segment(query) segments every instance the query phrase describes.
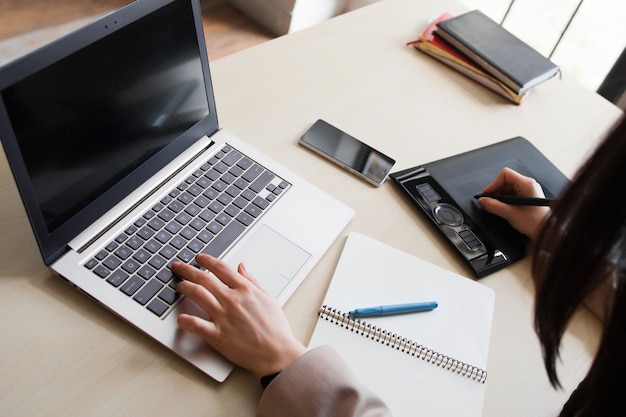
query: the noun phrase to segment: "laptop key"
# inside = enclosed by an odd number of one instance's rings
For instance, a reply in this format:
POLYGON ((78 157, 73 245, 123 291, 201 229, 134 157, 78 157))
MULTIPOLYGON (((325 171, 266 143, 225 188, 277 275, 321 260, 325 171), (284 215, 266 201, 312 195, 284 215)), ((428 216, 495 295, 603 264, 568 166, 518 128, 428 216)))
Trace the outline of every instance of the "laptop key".
POLYGON ((162 219, 163 221, 167 222, 172 219, 175 215, 171 210, 167 209, 165 209, 158 214, 158 217, 162 219))
POLYGON ((154 239, 149 240, 144 246, 144 248, 153 254, 160 250, 162 246, 162 244, 161 244, 154 239))
POLYGON ((195 205, 197 204, 191 204, 193 205, 189 205, 185 210, 186 211, 184 212, 193 217, 195 217, 201 210, 200 206, 195 205))
POLYGON ((196 195, 191 194, 188 192, 183 192, 177 199, 185 205, 187 205, 193 200, 196 195))
POLYGON ((137 261, 141 263, 145 263, 150 257, 151 256, 149 252, 143 249, 139 249, 133 256, 133 258, 137 261))
POLYGON ((228 166, 222 162, 219 162, 215 165, 214 169, 221 174, 222 174, 228 170, 228 166))
POLYGON ((164 258, 158 255, 156 255, 149 261, 149 265, 158 270, 165 266, 167 262, 164 258))
POLYGON ((132 259, 130 259, 122 265, 123 269, 130 274, 134 273, 140 266, 140 263, 137 262, 132 259))
POLYGON ((145 279, 149 279, 150 278, 156 273, 155 269, 148 265, 141 267, 136 273, 140 276, 145 279))
POLYGON ((206 244, 213 238, 213 234, 212 234, 206 230, 201 230, 197 236, 197 238, 205 244, 206 244))
POLYGON ((251 159, 247 157, 244 157, 237 162, 237 166, 245 170, 249 168, 253 163, 251 159))
POLYGON ((121 270, 116 270, 118 271, 115 271, 108 277, 106 281, 115 287, 118 287, 130 276, 121 270))
POLYGON ((158 273, 156 277, 162 282, 165 284, 171 281, 174 276, 170 269, 166 268, 164 269, 163 269, 158 273))
POLYGON ((122 245, 114 252, 116 256, 123 260, 125 260, 132 254, 132 250, 128 247, 124 245, 122 245))
POLYGON ((229 223, 231 219, 228 215, 224 213, 220 213, 216 218, 216 221, 223 226, 225 226, 229 223))
POLYGON ((158 253, 166 259, 170 259, 175 255, 177 251, 173 248, 170 246, 168 245, 164 247, 158 253))
POLYGON ((168 304, 171 305, 179 298, 180 298, 180 294, 176 293, 173 289, 169 287, 166 287, 159 293, 158 298, 164 301, 168 304))
POLYGON ((230 205, 223 211, 231 217, 235 217, 240 211, 241 210, 234 205, 230 205))
POLYGON ((109 275, 110 271, 108 269, 101 265, 97 265, 93 270, 93 272, 101 278, 105 278, 109 275))
POLYGON ((180 250, 187 242, 186 240, 179 236, 176 236, 168 243, 176 249, 180 250))
POLYGON ((184 204, 181 202, 177 200, 173 200, 168 206, 168 207, 172 212, 177 213, 181 211, 184 207, 184 204))
POLYGON ((240 196, 241 197, 237 197, 233 202, 233 203, 237 208, 242 209, 246 207, 248 203, 248 201, 242 197, 240 196))
POLYGON ((220 180, 229 185, 233 183, 235 180, 235 176, 228 172, 227 172, 225 173, 224 173, 220 179, 220 180))
POLYGON ((216 235, 222 230, 222 226, 216 221, 212 221, 211 224, 210 222, 206 228, 206 229, 215 235, 216 235))
POLYGON ((270 203, 269 201, 260 197, 256 197, 253 201, 253 203, 257 206, 262 209, 264 209, 268 207, 270 203))
POLYGON ((147 282, 147 284, 142 287, 133 298, 136 301, 142 305, 145 305, 148 301, 154 297, 158 291, 160 291, 163 286, 158 280, 154 279, 147 282))
POLYGON ((148 224, 149 227, 156 231, 160 230, 165 224, 165 221, 157 217, 156 217, 152 219, 148 224))
POLYGON ((185 248, 186 249, 183 249, 178 253, 177 258, 181 260, 183 262, 188 263, 193 260, 194 256, 195 256, 193 252, 185 248))
POLYGON ((208 178, 202 177, 198 179, 197 183, 201 188, 206 189, 211 183, 211 182, 208 178))
POLYGON ((201 208, 205 208, 210 202, 210 200, 206 197, 202 195, 201 194, 194 202, 194 204, 201 208))
POLYGON ((223 191, 228 187, 228 184, 222 181, 223 180, 219 180, 214 183, 213 183, 211 187, 215 190, 221 193, 223 191))
POLYGON ((115 270, 122 262, 120 259, 113 255, 112 255, 103 261, 103 265, 104 265, 111 270, 115 270))
POLYGON ((203 210, 198 217, 207 222, 208 222, 212 220, 215 216, 215 214, 209 210, 203 210))
POLYGON ((140 239, 134 236, 132 236, 127 240, 126 244, 134 250, 136 250, 143 245, 143 241, 140 239))
POLYGON ((188 241, 194 238, 196 234, 196 232, 193 228, 189 227, 185 227, 180 233, 180 235, 188 241))
POLYGON ((163 244, 167 243, 172 237, 172 235, 166 231, 163 231, 163 230, 158 233, 157 234, 155 237, 156 240, 163 244))
POLYGON ((249 188, 253 190, 254 192, 258 193, 260 192, 274 179, 275 175, 268 171, 264 171, 250 186, 249 188))
POLYGON ((207 223, 201 219, 197 218, 190 223, 190 226, 197 231, 199 231, 203 229, 206 225, 207 223))
POLYGON ((225 156, 222 160, 223 163, 229 166, 231 166, 237 162, 240 159, 242 155, 237 151, 233 150, 225 156))
POLYGON ((127 237, 126 235, 122 233, 123 234, 118 235, 118 237, 116 237, 115 241, 120 244, 124 242, 125 241, 127 237))
POLYGON ((93 268, 98 264, 98 260, 97 260, 94 258, 93 258, 86 263, 85 262, 85 266, 87 269, 91 269, 93 268))
POLYGON ((185 212, 183 212, 178 215, 175 218, 178 223, 182 225, 186 225, 191 219, 191 216, 185 212))
POLYGON ((219 257, 240 235, 244 232, 245 228, 241 223, 237 222, 232 222, 224 228, 218 238, 212 240, 202 251, 202 252, 210 255, 214 257, 219 257))
POLYGON ((182 227, 177 221, 173 221, 169 223, 168 223, 165 229, 172 234, 175 234, 179 232, 182 227))
POLYGON ((257 217, 261 214, 262 210, 256 205, 251 203, 246 207, 245 212, 251 216, 256 218, 257 217))
POLYGON ((246 226, 249 226, 254 221, 254 217, 251 216, 244 212, 241 212, 236 218, 237 220, 246 226))
POLYGON ((187 248, 193 252, 196 253, 200 252, 205 245, 200 240, 196 239, 193 239, 187 246, 187 248))
POLYGON ((154 299, 153 301, 148 304, 147 309, 154 313, 155 314, 160 317, 161 316, 166 312, 169 307, 169 306, 158 299, 154 299))
POLYGON ((257 176, 261 174, 261 172, 265 170, 260 166, 257 164, 255 164, 248 168, 242 177, 244 179, 249 182, 252 182, 257 176))
POLYGON ((230 168, 228 172, 234 176, 234 177, 238 177, 241 176, 244 171, 243 169, 238 166, 234 166, 230 168))
POLYGON ((126 294, 126 295, 131 296, 143 285, 145 281, 141 278, 137 276, 132 276, 129 280, 124 283, 120 289, 120 290, 126 294))

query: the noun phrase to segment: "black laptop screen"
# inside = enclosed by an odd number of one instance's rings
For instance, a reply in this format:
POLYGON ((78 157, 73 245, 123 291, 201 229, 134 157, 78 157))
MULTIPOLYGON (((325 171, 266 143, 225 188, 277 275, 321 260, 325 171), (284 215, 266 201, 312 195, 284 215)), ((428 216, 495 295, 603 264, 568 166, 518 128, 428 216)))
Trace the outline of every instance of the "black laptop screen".
POLYGON ((2 90, 1 96, 47 229, 52 232, 177 138, 209 113, 203 70, 190 1, 177 1, 163 7, 38 71, 2 90))

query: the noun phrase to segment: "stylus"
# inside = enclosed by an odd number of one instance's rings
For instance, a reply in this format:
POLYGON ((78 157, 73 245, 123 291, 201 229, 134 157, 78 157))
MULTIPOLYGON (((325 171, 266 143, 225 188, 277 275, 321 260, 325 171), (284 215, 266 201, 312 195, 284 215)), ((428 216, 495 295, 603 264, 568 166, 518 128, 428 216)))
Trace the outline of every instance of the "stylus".
POLYGON ((493 198, 502 202, 512 205, 542 206, 550 206, 554 200, 553 199, 529 197, 509 195, 504 195, 489 193, 482 193, 474 196, 474 198, 478 199, 482 197, 486 197, 493 198))
POLYGON ((361 317, 384 316, 396 314, 413 313, 411 312, 429 311, 435 309, 439 304, 435 301, 430 301, 426 302, 422 302, 405 304, 376 306, 374 307, 358 308, 349 312, 349 315, 353 317, 361 317))

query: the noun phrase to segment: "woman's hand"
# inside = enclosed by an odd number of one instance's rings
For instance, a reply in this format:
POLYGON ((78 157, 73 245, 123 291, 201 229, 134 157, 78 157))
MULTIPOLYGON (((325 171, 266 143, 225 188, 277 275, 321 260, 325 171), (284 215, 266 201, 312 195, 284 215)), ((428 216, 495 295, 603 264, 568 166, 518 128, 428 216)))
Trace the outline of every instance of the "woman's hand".
MULTIPOLYGON (((478 199, 478 204, 485 210, 501 217, 508 221, 514 228, 532 239, 534 239, 542 223, 549 212, 549 208, 545 207, 527 206, 518 206, 510 205, 488 197, 482 197, 478 199)), ((497 176, 492 183, 485 187, 483 192, 488 193, 504 194, 529 197, 536 197, 543 198, 545 196, 541 187, 533 178, 527 177, 509 168, 504 168, 497 176)))
POLYGON ((208 313, 210 321, 193 315, 181 314, 178 319, 178 324, 184 329, 202 336, 215 349, 232 362, 258 375, 269 375, 283 370, 303 354, 307 350, 293 335, 288 322, 277 300, 261 288, 256 280, 247 272, 241 263, 237 272, 227 264, 208 255, 198 254, 195 261, 209 272, 202 271, 193 266, 178 262, 172 264, 172 272, 185 279, 178 284, 177 291, 186 296, 208 313))

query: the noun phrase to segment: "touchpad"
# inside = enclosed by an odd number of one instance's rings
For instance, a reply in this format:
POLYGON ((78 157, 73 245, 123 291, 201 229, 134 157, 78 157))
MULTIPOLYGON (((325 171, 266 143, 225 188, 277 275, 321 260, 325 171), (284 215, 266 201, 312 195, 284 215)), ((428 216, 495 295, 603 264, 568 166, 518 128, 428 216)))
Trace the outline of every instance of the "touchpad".
POLYGON ((267 292, 277 297, 309 258, 310 254, 275 231, 265 225, 256 231, 252 237, 228 260, 229 264, 235 267, 242 261, 248 270, 267 292))

